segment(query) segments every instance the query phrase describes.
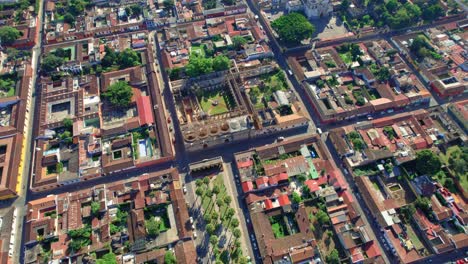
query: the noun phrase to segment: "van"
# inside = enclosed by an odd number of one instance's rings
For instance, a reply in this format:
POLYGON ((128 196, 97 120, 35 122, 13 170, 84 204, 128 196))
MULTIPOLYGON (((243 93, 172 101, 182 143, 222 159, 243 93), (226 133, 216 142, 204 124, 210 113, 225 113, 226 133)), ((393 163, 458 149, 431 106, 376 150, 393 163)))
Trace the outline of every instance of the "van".
POLYGON ((290 70, 288 70, 288 73, 291 77, 293 74, 294 73, 290 70))
POLYGON ((321 135, 322 134, 322 130, 320 128, 316 128, 317 134, 321 135))

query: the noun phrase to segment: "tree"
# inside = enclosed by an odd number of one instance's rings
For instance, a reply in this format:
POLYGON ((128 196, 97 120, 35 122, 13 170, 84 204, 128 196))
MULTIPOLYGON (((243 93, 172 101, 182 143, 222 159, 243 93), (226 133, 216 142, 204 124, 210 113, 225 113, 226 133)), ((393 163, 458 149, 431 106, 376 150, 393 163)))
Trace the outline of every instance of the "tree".
POLYGON ((153 237, 158 236, 160 232, 160 228, 161 222, 157 220, 153 217, 148 220, 145 221, 145 226, 147 230, 148 234, 149 235, 153 237))
POLYGON ((1 44, 9 45, 13 43, 15 41, 21 36, 21 32, 15 28, 10 26, 3 26, 1 27, 0 28, 0 38, 1 44))
POLYGON ((218 237, 216 235, 212 235, 212 237, 211 235, 209 241, 212 246, 215 247, 218 242, 218 237))
POLYGON ((307 180, 307 176, 304 174, 300 174, 297 176, 297 180, 301 183, 303 183, 307 180))
POLYGON ((301 196, 296 192, 293 192, 292 197, 293 202, 296 203, 300 203, 302 200, 301 196))
POLYGON ((220 197, 218 197, 216 203, 219 208, 221 208, 224 204, 224 202, 222 198, 220 197))
POLYGON ((232 218, 231 223, 230 222, 231 227, 236 228, 239 226, 239 220, 236 218, 232 218))
POLYGON ((333 249, 327 257, 326 255, 326 262, 329 264, 340 264, 340 260, 338 251, 336 250, 338 249, 333 249))
POLYGON ((96 260, 96 264, 116 264, 118 263, 116 257, 117 256, 113 253, 111 252, 102 256, 102 258, 96 260))
POLYGON ((294 44, 299 44, 303 39, 311 38, 315 30, 314 26, 308 21, 306 17, 301 14, 293 12, 289 14, 282 16, 271 23, 272 28, 276 31, 281 39, 287 43, 294 44))
POLYGON ((189 61, 185 68, 186 74, 191 77, 196 77, 202 75, 207 74, 213 71, 213 63, 211 58, 205 58, 199 55, 194 54, 190 56, 189 61))
POLYGON ((67 12, 63 17, 64 22, 72 25, 76 22, 74 21, 76 21, 74 16, 70 13, 67 12))
POLYGON ((418 196, 414 203, 416 208, 418 208, 425 212, 426 213, 430 212, 431 208, 431 202, 429 198, 425 197, 418 196))
POLYGON ((319 79, 319 80, 316 81, 316 83, 317 87, 322 88, 325 86, 325 82, 324 81, 319 79))
POLYGON ((323 211, 319 209, 316 214, 315 217, 316 217, 319 224, 322 225, 329 223, 330 219, 328 215, 328 214, 323 211))
POLYGON ((42 69, 47 72, 49 72, 54 71, 64 63, 64 59, 55 55, 51 53, 49 53, 43 60, 42 65, 42 69))
POLYGON ((108 99, 111 103, 113 105, 117 107, 126 107, 130 104, 133 93, 132 89, 128 83, 124 81, 118 81, 108 87, 107 91, 103 93, 103 96, 108 99))
POLYGON ((346 11, 350 5, 350 4, 349 0, 344 0, 342 1, 340 6, 341 10, 346 11))
POLYGON ((70 118, 64 118, 62 122, 63 122, 63 126, 68 130, 70 130, 73 126, 73 120, 70 118))
POLYGON ((438 156, 435 154, 430 150, 426 149, 427 150, 423 150, 416 153, 415 165, 415 169, 422 175, 426 174, 431 175, 431 176, 436 174, 441 168, 442 164, 438 156))
POLYGON ((136 4, 132 5, 130 7, 132 15, 136 16, 140 16, 142 12, 142 9, 140 5, 136 4))
POLYGON ((166 251, 164 258, 164 264, 176 264, 177 262, 176 258, 175 257, 173 252, 168 250, 169 251, 166 251))
POLYGON ((238 50, 244 45, 248 42, 247 41, 244 37, 240 36, 235 36, 232 38, 233 46, 234 48, 238 50))
POLYGON ((218 220, 219 216, 219 214, 215 211, 211 213, 211 219, 215 222, 218 220))
POLYGON ((224 199, 224 203, 229 206, 232 201, 232 198, 229 196, 225 196, 224 199))
POLYGON ((458 173, 460 175, 465 175, 468 170, 468 165, 467 161, 461 158, 454 160, 452 166, 454 171, 458 173))
POLYGON ((352 139, 351 141, 355 150, 360 151, 364 149, 365 144, 363 140, 359 138, 360 139, 352 139))
POLYGON ((111 67, 117 60, 117 55, 115 51, 109 47, 107 46, 105 46, 105 55, 101 61, 102 66, 105 67, 111 67))
POLYGON ((212 192, 216 195, 218 195, 220 193, 220 189, 218 185, 215 185, 212 190, 212 192))
POLYGON ((91 204, 91 214, 95 216, 98 215, 98 214, 100 210, 100 203, 96 201, 93 201, 91 204))
POLYGON ((205 214, 203 217, 206 224, 210 224, 212 220, 211 219, 211 215, 209 214, 205 214))
POLYGON ((408 220, 416 213, 416 209, 413 204, 409 204, 409 205, 404 206, 401 208, 401 212, 404 217, 406 221, 410 221, 408 220))
POLYGON ((361 106, 365 105, 366 102, 364 97, 362 96, 358 96, 356 99, 356 105, 361 106))
POLYGON ((387 136, 390 140, 392 140, 396 137, 396 133, 395 132, 391 126, 385 126, 383 129, 383 131, 387 136))
POLYGON ((206 175, 203 179, 203 183, 206 185, 209 185, 210 181, 210 178, 207 176, 206 175))
POLYGON ((228 208, 226 211, 226 217, 225 215, 226 219, 232 218, 231 217, 235 214, 235 210, 232 208, 228 208))
POLYGON ((225 55, 219 55, 221 56, 216 56, 212 61, 212 67, 214 71, 221 71, 228 70, 230 67, 231 62, 228 57, 224 56, 225 55))
POLYGON ((195 182, 195 184, 198 188, 199 187, 203 185, 203 181, 201 179, 197 179, 195 182))
POLYGON ((390 72, 388 68, 386 67, 382 67, 376 72, 376 76, 379 81, 386 81, 390 79, 390 72))
POLYGON ((233 236, 237 239, 241 237, 241 233, 240 229, 236 228, 233 230, 233 236))
POLYGON ((168 12, 174 8, 174 0, 165 0, 163 1, 164 9, 164 11, 165 9, 167 13, 168 12))
POLYGON ((138 54, 136 51, 129 48, 127 48, 118 54, 118 62, 120 66, 121 69, 123 69, 140 65, 140 59, 138 54))
POLYGON ((424 8, 424 10, 422 12, 422 18, 425 20, 431 21, 436 19, 446 14, 443 8, 438 4, 435 4, 428 7, 429 8, 424 8))
POLYGON ((201 187, 197 187, 195 192, 197 196, 201 197, 202 196, 204 195, 204 189, 201 187))
POLYGON ((207 224, 206 226, 206 230, 209 235, 213 235, 215 230, 215 226, 214 225, 210 223, 211 224, 207 224))
POLYGON ((392 13, 392 12, 396 11, 397 8, 399 4, 397 0, 389 0, 386 4, 385 6, 388 11, 392 13))

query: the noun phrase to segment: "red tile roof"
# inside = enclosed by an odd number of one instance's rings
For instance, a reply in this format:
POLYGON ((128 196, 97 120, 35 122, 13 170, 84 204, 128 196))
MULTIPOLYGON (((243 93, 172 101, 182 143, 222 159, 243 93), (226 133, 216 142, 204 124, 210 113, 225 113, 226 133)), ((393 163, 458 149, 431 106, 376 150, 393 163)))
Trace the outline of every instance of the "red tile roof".
POLYGON ((244 193, 246 193, 254 189, 253 187, 253 183, 250 181, 244 181, 246 182, 242 182, 242 189, 244 193))
POLYGON ((279 196, 278 199, 279 202, 281 206, 290 205, 291 203, 288 196, 289 195, 283 194, 279 196))
POLYGON ((154 118, 153 116, 151 104, 149 96, 141 96, 136 99, 138 113, 141 125, 145 124, 149 125, 154 123, 154 118))
POLYGON ((381 252, 379 248, 376 243, 375 243, 373 239, 372 241, 368 242, 364 247, 364 249, 368 258, 373 258, 381 255, 381 252))
POLYGON ((244 168, 248 168, 252 166, 253 166, 253 161, 250 159, 246 161, 239 161, 238 160, 237 165, 239 169, 244 168))
POLYGON ((305 183, 308 187, 311 192, 315 192, 319 190, 320 185, 319 185, 317 180, 308 179, 310 180, 306 180, 305 183))
POLYGON ((265 206, 265 209, 268 210, 273 208, 273 205, 271 200, 270 199, 266 199, 264 202, 265 206))

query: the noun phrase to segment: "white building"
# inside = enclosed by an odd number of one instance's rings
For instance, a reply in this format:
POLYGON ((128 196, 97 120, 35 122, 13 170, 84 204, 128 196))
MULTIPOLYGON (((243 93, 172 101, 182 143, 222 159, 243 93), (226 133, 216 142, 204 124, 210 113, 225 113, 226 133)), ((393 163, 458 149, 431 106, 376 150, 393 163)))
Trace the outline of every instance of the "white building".
POLYGON ((304 9, 305 13, 309 19, 316 19, 318 18, 330 16, 333 10, 333 8, 332 3, 328 0, 304 0, 304 9))

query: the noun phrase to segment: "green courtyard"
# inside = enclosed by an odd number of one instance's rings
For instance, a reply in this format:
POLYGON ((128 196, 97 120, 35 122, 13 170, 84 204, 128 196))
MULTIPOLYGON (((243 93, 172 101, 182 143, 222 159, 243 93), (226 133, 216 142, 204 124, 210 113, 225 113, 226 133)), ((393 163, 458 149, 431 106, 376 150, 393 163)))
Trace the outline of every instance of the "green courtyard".
POLYGON ((233 103, 230 95, 228 95, 226 91, 222 90, 217 90, 213 91, 205 91, 200 95, 198 96, 198 100, 203 111, 210 115, 214 115, 223 114, 229 112, 230 107, 233 103))

